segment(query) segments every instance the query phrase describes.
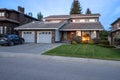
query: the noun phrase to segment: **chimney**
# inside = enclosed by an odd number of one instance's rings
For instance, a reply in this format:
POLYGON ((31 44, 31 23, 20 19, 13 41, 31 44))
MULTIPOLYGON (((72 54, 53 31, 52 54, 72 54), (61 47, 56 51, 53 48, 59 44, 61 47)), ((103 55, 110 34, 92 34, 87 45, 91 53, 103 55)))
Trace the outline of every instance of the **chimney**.
POLYGON ((18 12, 20 12, 24 14, 24 8, 20 6, 18 6, 18 12))

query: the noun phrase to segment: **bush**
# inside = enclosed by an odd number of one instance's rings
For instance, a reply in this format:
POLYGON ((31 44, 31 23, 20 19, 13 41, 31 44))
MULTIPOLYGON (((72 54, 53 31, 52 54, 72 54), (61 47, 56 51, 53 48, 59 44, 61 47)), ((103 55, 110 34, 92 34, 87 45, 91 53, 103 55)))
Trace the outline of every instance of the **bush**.
POLYGON ((109 45, 109 41, 107 40, 101 40, 100 43, 105 45, 109 45))
POLYGON ((71 44, 77 44, 77 42, 76 41, 72 41, 71 44))
POLYGON ((94 44, 94 42, 95 41, 91 40, 87 43, 92 44, 94 44))
POLYGON ((100 39, 95 38, 91 40, 95 41, 94 42, 94 44, 99 44, 100 40, 100 39))
POLYGON ((99 46, 109 48, 116 48, 112 45, 110 45, 98 44, 99 46))
POLYGON ((115 38, 114 41, 115 46, 116 45, 120 45, 120 38, 115 38))
POLYGON ((80 36, 75 36, 71 39, 71 43, 75 43, 79 44, 83 41, 82 40, 80 36))

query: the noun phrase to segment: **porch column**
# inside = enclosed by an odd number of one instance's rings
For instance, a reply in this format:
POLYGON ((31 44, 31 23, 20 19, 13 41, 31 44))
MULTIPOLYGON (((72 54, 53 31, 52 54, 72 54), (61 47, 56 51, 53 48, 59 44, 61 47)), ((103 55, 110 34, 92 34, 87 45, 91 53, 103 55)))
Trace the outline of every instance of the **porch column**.
POLYGON ((89 33, 90 41, 92 39, 91 36, 91 31, 89 31, 89 33))
POLYGON ((78 36, 82 36, 81 33, 81 31, 76 31, 76 35, 78 36))

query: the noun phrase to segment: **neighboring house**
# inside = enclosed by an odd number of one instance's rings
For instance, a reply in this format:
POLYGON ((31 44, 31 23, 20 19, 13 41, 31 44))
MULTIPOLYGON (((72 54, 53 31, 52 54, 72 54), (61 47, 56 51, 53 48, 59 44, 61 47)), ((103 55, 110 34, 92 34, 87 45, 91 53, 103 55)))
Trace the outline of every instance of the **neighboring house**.
POLYGON ((26 43, 27 42, 44 43, 48 43, 61 42, 59 41, 65 42, 69 42, 73 36, 80 36, 82 37, 82 41, 87 41, 91 40, 95 38, 99 39, 99 35, 100 31, 104 30, 102 25, 99 20, 99 18, 100 14, 77 14, 75 15, 57 15, 49 16, 44 18, 44 22, 40 22, 36 21, 22 26, 17 27, 16 30, 19 30, 20 33, 23 38, 25 38, 26 43))
POLYGON ((13 34, 15 32, 14 29, 14 28, 27 23, 33 21, 37 21, 37 19, 32 17, 25 14, 24 13, 24 8, 23 8, 19 6, 18 7, 18 11, 12 9, 0 8, 0 34, 13 34))
POLYGON ((114 45, 120 45, 120 18, 119 18, 116 20, 111 24, 112 27, 111 30, 112 28, 111 33, 111 44, 114 45))

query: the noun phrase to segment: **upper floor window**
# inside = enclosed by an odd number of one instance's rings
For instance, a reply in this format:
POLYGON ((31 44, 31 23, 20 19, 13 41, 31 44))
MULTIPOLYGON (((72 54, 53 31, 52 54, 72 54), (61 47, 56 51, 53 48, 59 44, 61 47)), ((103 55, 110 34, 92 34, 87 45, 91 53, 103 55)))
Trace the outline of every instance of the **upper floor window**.
POLYGON ((92 22, 90 23, 94 22, 97 22, 97 19, 73 19, 72 22, 75 23, 87 23, 92 22))
POLYGON ((6 14, 4 12, 0 12, 0 16, 4 16, 6 14))
POLYGON ((117 28, 119 28, 120 26, 119 22, 118 24, 117 22, 117 28))

